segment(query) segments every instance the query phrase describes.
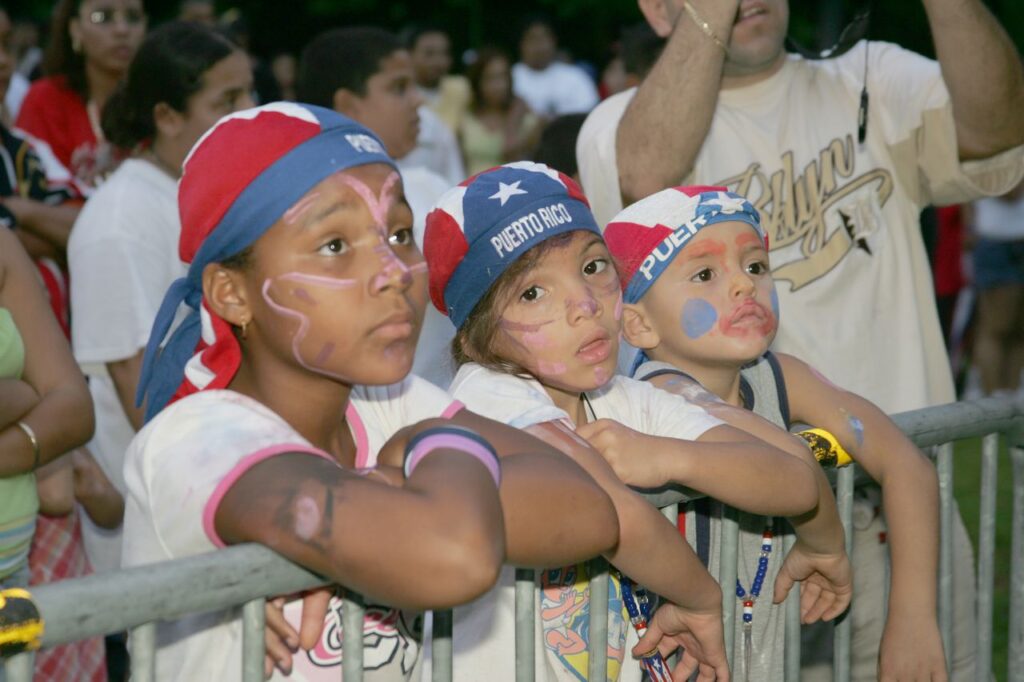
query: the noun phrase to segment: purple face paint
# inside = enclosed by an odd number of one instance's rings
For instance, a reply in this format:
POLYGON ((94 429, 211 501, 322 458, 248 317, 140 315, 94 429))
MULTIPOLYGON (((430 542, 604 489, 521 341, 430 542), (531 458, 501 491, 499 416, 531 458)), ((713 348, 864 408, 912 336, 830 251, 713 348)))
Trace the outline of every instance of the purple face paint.
POLYGON ((314 360, 313 364, 317 366, 322 366, 327 360, 333 352, 335 348, 335 344, 332 342, 326 342, 314 360))
POLYGON ((857 417, 849 413, 844 409, 839 409, 845 418, 850 429, 854 436, 858 448, 863 447, 864 433, 864 429, 863 422, 857 417))
POLYGON ((620 289, 614 308, 614 318, 616 321, 620 321, 622 317, 623 307, 623 302, 622 293, 620 289))
MULTIPOLYGON (((273 281, 281 281, 301 283, 334 290, 346 289, 354 286, 358 283, 356 279, 343 279, 309 274, 298 272, 290 272, 272 278, 273 281)), ((308 297, 309 292, 305 292, 308 297)))
POLYGON ((538 370, 540 374, 550 376, 558 376, 566 373, 567 367, 565 363, 540 360, 538 362, 538 370))
POLYGON ((770 298, 771 308, 776 321, 776 325, 778 325, 780 314, 780 310, 778 297, 776 289, 773 283, 770 298))
POLYGON ((714 307, 707 301, 703 299, 688 299, 683 307, 681 317, 681 325, 684 332, 689 338, 694 339, 701 337, 714 328, 717 318, 717 313, 714 307))
POLYGON ((317 304, 315 300, 305 289, 300 287, 297 287, 292 290, 293 295, 299 300, 312 306, 316 306, 317 304))
POLYGON ((611 379, 611 375, 608 370, 601 366, 597 366, 594 370, 595 379, 600 385, 601 388, 611 379))

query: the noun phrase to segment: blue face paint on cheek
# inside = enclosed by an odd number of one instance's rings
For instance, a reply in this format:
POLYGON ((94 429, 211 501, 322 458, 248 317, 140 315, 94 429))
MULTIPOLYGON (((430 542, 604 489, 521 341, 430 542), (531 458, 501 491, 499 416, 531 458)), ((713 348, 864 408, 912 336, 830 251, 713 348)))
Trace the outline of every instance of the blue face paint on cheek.
POLYGON ((771 290, 770 301, 773 314, 777 322, 779 319, 780 313, 779 302, 776 288, 773 286, 771 290))
POLYGON ((701 337, 713 328, 717 320, 717 313, 714 307, 704 299, 689 299, 683 306, 681 318, 681 325, 683 330, 689 338, 694 339, 701 337))

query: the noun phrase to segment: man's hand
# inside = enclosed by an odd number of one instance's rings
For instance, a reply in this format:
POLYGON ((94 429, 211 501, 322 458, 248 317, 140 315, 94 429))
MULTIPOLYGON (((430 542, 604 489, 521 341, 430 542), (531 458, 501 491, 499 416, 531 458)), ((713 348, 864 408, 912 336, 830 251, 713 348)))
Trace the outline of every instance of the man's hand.
POLYGON ((798 539, 784 561, 775 582, 773 602, 777 605, 784 601, 794 582, 801 581, 801 622, 807 624, 822 620, 830 620, 841 614, 848 607, 852 594, 852 573, 849 560, 844 550, 834 553, 813 553, 798 539))
POLYGON ((638 658, 657 649, 665 658, 682 646, 684 651, 672 674, 674 680, 688 680, 693 671, 698 671, 698 682, 712 681, 729 682, 730 673, 725 652, 721 607, 706 612, 690 610, 673 604, 665 604, 658 609, 651 621, 647 631, 631 652, 638 658))

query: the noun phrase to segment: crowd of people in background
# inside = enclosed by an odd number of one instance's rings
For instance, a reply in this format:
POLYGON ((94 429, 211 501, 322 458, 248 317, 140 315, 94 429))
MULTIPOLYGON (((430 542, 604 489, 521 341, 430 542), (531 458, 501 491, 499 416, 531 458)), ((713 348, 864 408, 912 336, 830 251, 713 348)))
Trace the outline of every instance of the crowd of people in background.
MULTIPOLYGON (((605 64, 576 63, 559 45, 557 23, 543 15, 525 16, 513 35, 457 53, 445 26, 340 26, 311 37, 298 53, 254 54, 244 16, 205 0, 182 0, 177 19, 154 26, 142 0, 56 0, 47 30, 0 4, 0 588, 40 584, 255 540, 381 600, 394 650, 378 649, 380 680, 407 679, 420 669, 421 609, 481 599, 456 614, 456 679, 506 679, 483 671, 512 664, 508 654, 511 565, 562 566, 539 581, 547 661, 538 679, 563 680, 586 672, 584 560, 601 553, 624 572, 611 581, 613 615, 636 579, 669 600, 651 623, 663 653, 687 647, 680 667, 722 675, 720 597, 692 551, 633 489, 677 484, 743 509, 747 558, 792 531, 797 548, 759 580, 806 581, 821 592, 806 619, 837 615, 854 591, 855 679, 874 679, 878 665, 916 679, 945 679, 934 604, 934 531, 931 469, 883 415, 952 400, 959 396, 1021 395, 1024 369, 1024 188, 1019 107, 1024 96, 1019 56, 979 1, 955 27, 941 18, 945 0, 925 3, 936 39, 937 63, 886 43, 850 42, 826 60, 782 52, 787 2, 639 2, 645 20, 625 28, 605 64), (353 514, 369 508, 416 509, 422 526, 381 511, 378 528, 406 527, 396 546, 467 516, 465 558, 481 567, 474 583, 419 586, 416 571, 446 573, 450 556, 387 554, 402 570, 378 573, 331 543, 367 548, 380 539, 367 530, 310 537, 333 500, 353 514), (717 275, 711 265, 680 278, 690 237, 749 276, 765 344, 722 358, 695 341, 727 325, 711 296, 670 315, 657 302, 717 275), (853 583, 827 482, 785 434, 794 417, 826 423, 878 483, 859 490, 853 583), (416 347, 370 354, 326 336, 311 357, 305 333, 329 301, 369 309, 392 295, 410 303, 416 321, 397 314, 384 327, 422 326, 416 347), (317 253, 357 253, 381 272, 313 275, 282 263, 300 242, 280 236, 294 221, 315 227, 338 208, 324 197, 337 199, 352 223, 315 245, 317 253), (719 477, 664 465, 657 480, 621 459, 622 443, 642 436, 658 454, 689 440, 745 472, 719 477), (361 432, 320 431, 273 394, 277 387, 316 392, 354 371, 360 385, 309 413, 345 415, 361 432), (316 520, 249 513, 251 499, 272 503, 317 480, 316 520), (551 318, 598 319, 602 332, 569 354, 551 318), (234 469, 254 453, 297 441, 313 443, 287 461, 234 469), (410 456, 392 491, 346 472, 402 463, 403 446, 410 456), (974 67, 949 65, 966 42, 988 46, 974 67), (176 447, 190 451, 161 482, 152 469, 176 447), (992 95, 980 112, 970 74, 984 72, 992 95), (893 546, 893 596, 885 613, 884 551, 893 546), (572 523, 562 494, 589 511, 572 523), (424 442, 442 442, 448 457, 427 458, 424 442), (331 453, 343 468, 310 461, 313 451, 331 453), (786 505, 758 493, 790 486, 786 505), (219 464, 211 443, 239 452, 219 464), (337 155, 329 160, 309 150, 308 139, 337 155), (444 500, 446 480, 458 481, 461 494, 444 500), (231 145, 260 147, 231 161, 231 145), (241 394, 213 403, 214 388, 241 394), (754 260, 732 243, 757 246, 754 260)), ((126 680, 123 634, 40 651, 35 680, 126 680)), ((212 679, 224 672, 210 662, 238 633, 203 616, 179 623, 158 670, 160 679, 212 679)), ((268 670, 299 668, 301 609, 338 610, 334 592, 269 612, 268 670)), ((737 665, 752 679, 780 679, 781 608, 770 613, 768 588, 755 613, 758 656, 737 665)), ((955 535, 958 633, 971 628, 971 548, 959 521, 955 535)), ((610 643, 609 679, 641 679, 627 615, 610 643)), ((961 637, 948 655, 953 679, 973 679, 973 638, 961 637)), ((714 512, 706 505, 685 515, 689 540, 714 512)))

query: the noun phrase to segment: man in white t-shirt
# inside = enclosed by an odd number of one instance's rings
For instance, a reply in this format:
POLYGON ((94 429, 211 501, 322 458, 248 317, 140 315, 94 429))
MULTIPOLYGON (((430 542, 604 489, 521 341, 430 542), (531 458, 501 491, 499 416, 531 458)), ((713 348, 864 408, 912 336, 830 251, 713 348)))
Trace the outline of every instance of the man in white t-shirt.
POLYGON ((535 16, 526 22, 521 35, 519 47, 521 61, 512 67, 513 88, 515 95, 523 99, 534 112, 544 117, 553 118, 560 115, 590 111, 598 102, 598 94, 592 79, 579 67, 556 60, 557 42, 553 26, 546 18, 535 16))
MULTIPOLYGON (((788 16, 787 0, 639 0, 651 28, 669 40, 661 57, 641 86, 608 99, 591 114, 576 144, 581 178, 598 220, 604 224, 626 203, 676 184, 725 185, 751 199, 766 225, 783 318, 775 348, 795 355, 824 371, 832 381, 865 396, 891 413, 952 401, 956 398, 934 303, 929 266, 918 225, 921 207, 1004 192, 1024 174, 1024 75, 1014 46, 980 0, 924 0, 939 59, 938 64, 890 44, 861 42, 835 59, 813 61, 783 52, 788 16), (858 110, 864 101, 867 130, 858 130, 858 110)), ((955 616, 954 679, 974 677, 969 548, 960 522, 955 616)), ((875 617, 875 636, 855 645, 855 679, 874 679, 881 618, 875 617)), ((858 629, 858 600, 854 600, 854 630, 858 629)))
MULTIPOLYGON (((434 203, 452 183, 424 166, 411 166, 401 162, 415 149, 420 129, 420 107, 422 101, 415 85, 409 52, 393 33, 374 27, 353 27, 327 31, 314 38, 303 52, 300 62, 297 92, 300 101, 333 109, 368 127, 381 138, 388 154, 399 162, 406 197, 413 211, 415 240, 421 245, 426 215, 434 203)), ((447 348, 455 333, 439 313, 428 305, 412 372, 444 388, 448 386, 454 374, 447 348)))

